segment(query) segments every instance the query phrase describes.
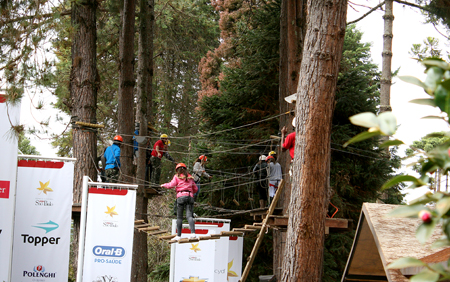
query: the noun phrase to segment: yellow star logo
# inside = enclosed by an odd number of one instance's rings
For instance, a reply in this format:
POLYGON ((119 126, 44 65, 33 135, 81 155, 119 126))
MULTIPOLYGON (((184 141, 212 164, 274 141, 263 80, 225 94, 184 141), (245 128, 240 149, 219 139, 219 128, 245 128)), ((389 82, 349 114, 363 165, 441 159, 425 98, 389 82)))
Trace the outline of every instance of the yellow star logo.
POLYGON ((104 212, 112 217, 115 215, 119 215, 118 214, 115 210, 115 207, 117 206, 115 206, 111 208, 107 206, 107 210, 108 211, 104 212))
POLYGON ((53 192, 53 190, 49 187, 48 186, 50 181, 47 181, 45 184, 40 181, 39 180, 40 186, 41 187, 36 189, 42 192, 47 195, 47 192, 53 192))
POLYGON ((228 282, 228 278, 231 277, 238 277, 238 276, 235 272, 231 270, 232 265, 233 267, 233 261, 235 260, 233 260, 229 262, 228 265, 227 280, 228 282))
POLYGON ((182 282, 205 282, 207 281, 203 279, 199 279, 199 277, 196 277, 190 276, 189 279, 183 279, 182 282))
POLYGON ((191 243, 192 247, 192 248, 189 249, 192 250, 196 253, 197 251, 201 251, 200 247, 199 249, 198 247, 199 243, 195 244, 191 243))

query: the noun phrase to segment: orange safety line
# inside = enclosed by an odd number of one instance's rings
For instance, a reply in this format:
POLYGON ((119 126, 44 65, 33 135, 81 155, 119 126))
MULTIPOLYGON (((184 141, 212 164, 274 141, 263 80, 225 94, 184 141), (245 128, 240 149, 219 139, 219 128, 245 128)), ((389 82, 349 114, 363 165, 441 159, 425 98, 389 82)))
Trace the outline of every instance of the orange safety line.
POLYGON ((327 214, 328 219, 329 218, 333 218, 339 210, 337 207, 330 202, 328 203, 333 206, 336 210, 332 215, 331 217, 327 214))

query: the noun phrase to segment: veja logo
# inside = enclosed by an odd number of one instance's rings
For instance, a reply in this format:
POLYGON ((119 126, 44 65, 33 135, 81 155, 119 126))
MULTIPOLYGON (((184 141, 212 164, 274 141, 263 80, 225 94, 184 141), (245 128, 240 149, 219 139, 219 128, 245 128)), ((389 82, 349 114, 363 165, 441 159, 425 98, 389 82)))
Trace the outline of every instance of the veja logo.
POLYGON ((23 277, 35 277, 52 278, 56 278, 56 273, 47 272, 45 271, 45 267, 41 265, 40 265, 33 267, 33 271, 23 271, 23 277))
POLYGON ((38 194, 44 193, 46 196, 48 192, 53 192, 52 188, 48 187, 48 186, 50 182, 50 180, 48 181, 45 183, 41 183, 43 182, 39 181, 40 186, 41 187, 37 188, 36 189, 41 192, 38 194))
POLYGON ((118 214, 115 210, 116 206, 113 206, 111 209, 108 205, 107 207, 107 211, 105 211, 105 214, 110 215, 108 216, 113 217, 114 215, 118 215, 118 214))
POLYGON ((117 277, 113 277, 112 275, 104 275, 102 276, 97 276, 97 278, 94 278, 96 279, 91 282, 117 282, 119 281, 117 277))
POLYGON ((40 228, 46 231, 45 235, 46 234, 58 228, 59 226, 58 224, 52 221, 48 221, 47 223, 38 223, 38 226, 34 226, 32 227, 40 228))
POLYGON ((0 198, 4 198, 8 199, 9 197, 10 185, 10 181, 0 181, 0 198))

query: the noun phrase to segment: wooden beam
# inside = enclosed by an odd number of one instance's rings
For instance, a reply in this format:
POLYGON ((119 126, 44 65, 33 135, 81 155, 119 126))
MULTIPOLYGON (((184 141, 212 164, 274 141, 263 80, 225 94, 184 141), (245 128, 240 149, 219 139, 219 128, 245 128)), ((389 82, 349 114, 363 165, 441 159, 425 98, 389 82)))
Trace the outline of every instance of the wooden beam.
POLYGON ((153 226, 155 227, 150 227, 137 229, 140 231, 152 231, 157 230, 161 227, 157 226, 153 226))
POLYGON ((157 235, 161 234, 168 233, 168 230, 160 230, 162 231, 158 231, 149 233, 146 233, 151 236, 157 235))

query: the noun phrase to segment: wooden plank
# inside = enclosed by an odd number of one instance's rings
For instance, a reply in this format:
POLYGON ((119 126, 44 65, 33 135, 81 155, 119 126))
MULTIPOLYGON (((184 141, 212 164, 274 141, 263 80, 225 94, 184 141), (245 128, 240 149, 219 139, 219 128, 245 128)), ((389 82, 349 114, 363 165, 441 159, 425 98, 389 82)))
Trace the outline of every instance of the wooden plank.
POLYGON ((257 231, 257 229, 253 229, 237 228, 233 228, 233 231, 240 232, 253 232, 257 231))
POLYGON ((142 220, 135 220, 134 224, 136 225, 137 224, 144 223, 145 221, 141 219, 142 220))
POLYGON ((348 219, 336 218, 326 218, 325 225, 326 227, 335 228, 348 228, 348 219))
POLYGON ((206 236, 199 236, 199 240, 210 240, 211 238, 212 237, 208 235, 206 236))
POLYGON ((168 235, 166 236, 161 236, 157 238, 160 240, 168 240, 173 238, 177 235, 168 235))
POLYGON ((145 223, 147 224, 141 224, 133 226, 136 228, 140 228, 147 227, 153 224, 145 223))
POLYGON ((180 239, 178 243, 180 244, 189 243, 195 242, 199 242, 199 238, 191 239, 187 238, 184 238, 180 239))
POLYGON ((149 233, 146 233, 151 236, 157 235, 161 234, 168 233, 168 230, 160 230, 162 231, 158 231, 149 233))
POLYGON ((284 187, 284 182, 282 179, 277 190, 274 198, 271 204, 267 213, 267 215, 264 220, 259 233, 256 240, 255 244, 249 257, 247 263, 240 279, 239 282, 243 282, 246 280, 255 258, 258 250, 260 246, 266 230, 267 228, 267 223, 269 216, 273 214, 274 211, 278 200, 284 187))
POLYGON ((231 231, 222 231, 221 234, 221 236, 243 236, 244 234, 243 232, 231 231))
POLYGON ((151 231, 158 230, 159 228, 159 226, 153 226, 155 227, 150 227, 137 229, 140 231, 151 231))
POLYGON ((263 227, 261 226, 247 225, 245 225, 244 228, 247 229, 260 229, 263 227))
POLYGON ((256 222, 252 224, 255 226, 261 226, 264 224, 261 222, 256 222))
MULTIPOLYGON (((325 221, 325 227, 327 227, 333 229, 347 229, 348 227, 348 219, 336 218, 326 218, 325 221)), ((283 227, 287 227, 288 223, 288 216, 272 216, 274 215, 270 216, 268 220, 268 224, 272 226, 283 227)))

